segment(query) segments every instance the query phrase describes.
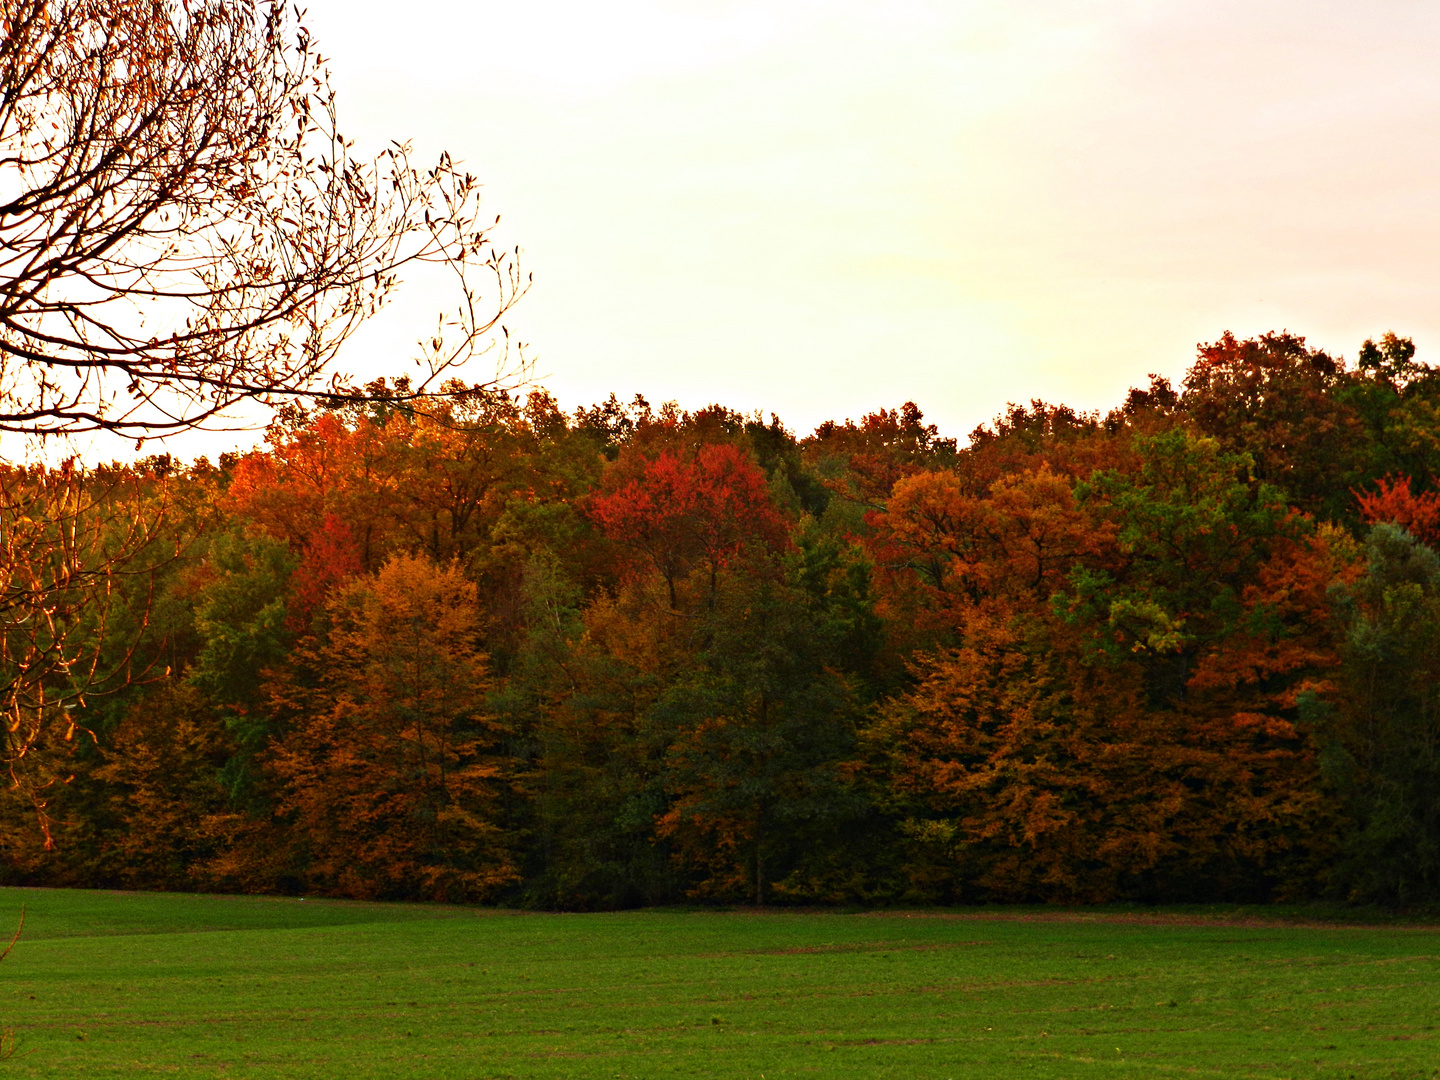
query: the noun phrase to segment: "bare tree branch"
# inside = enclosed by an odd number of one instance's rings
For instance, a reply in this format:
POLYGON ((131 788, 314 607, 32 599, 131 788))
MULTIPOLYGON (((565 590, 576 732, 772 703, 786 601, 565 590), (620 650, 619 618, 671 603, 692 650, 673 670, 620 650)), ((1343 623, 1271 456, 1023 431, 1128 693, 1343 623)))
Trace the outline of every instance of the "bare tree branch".
POLYGON ((498 250, 489 239, 495 220, 481 217, 478 181, 444 155, 432 169, 417 167, 408 144, 393 143, 373 160, 358 159, 340 129, 324 63, 298 16, 271 0, 0 0, 0 430, 41 436, 110 431, 141 441, 204 424, 245 400, 271 405, 307 395, 332 404, 362 395, 328 372, 340 344, 383 305, 408 268, 437 263, 453 271, 458 301, 416 359, 421 371, 406 386, 414 399, 437 394, 459 365, 489 348, 496 365, 492 386, 515 376, 524 357, 511 354, 498 322, 528 286, 513 251, 498 250))

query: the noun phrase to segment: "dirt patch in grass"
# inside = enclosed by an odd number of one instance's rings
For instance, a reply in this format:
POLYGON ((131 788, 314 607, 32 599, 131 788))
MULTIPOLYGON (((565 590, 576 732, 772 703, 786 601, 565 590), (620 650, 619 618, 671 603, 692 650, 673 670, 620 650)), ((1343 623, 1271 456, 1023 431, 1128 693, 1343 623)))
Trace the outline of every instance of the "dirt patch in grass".
POLYGON ((1164 912, 1102 912, 1058 910, 1009 912, 995 911, 954 912, 912 911, 875 911, 858 913, 861 918, 898 919, 926 919, 956 921, 1043 923, 1129 924, 1142 926, 1257 929, 1356 930, 1370 931, 1399 929, 1440 933, 1440 922, 1427 915, 1425 921, 1396 918, 1395 922, 1350 921, 1342 917, 1331 918, 1300 914, 1267 916, 1255 914, 1164 912))

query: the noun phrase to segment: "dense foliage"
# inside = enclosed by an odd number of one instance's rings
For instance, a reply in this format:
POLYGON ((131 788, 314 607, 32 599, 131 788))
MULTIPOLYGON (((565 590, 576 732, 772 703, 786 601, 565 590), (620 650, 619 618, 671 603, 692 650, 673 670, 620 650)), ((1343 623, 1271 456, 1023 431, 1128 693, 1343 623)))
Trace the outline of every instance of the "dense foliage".
POLYGON ((146 590, 144 615, 99 644, 138 673, 71 724, 46 724, 4 799, 3 872, 9 882, 480 900, 568 908, 610 908, 697 898, 762 903, 1346 899, 1417 906, 1440 898, 1440 425, 1440 378, 1401 337, 1366 343, 1353 367, 1286 334, 1206 345, 1178 390, 1158 377, 1104 417, 1034 401, 973 432, 966 447, 940 437, 912 403, 795 437, 773 418, 611 400, 565 415, 545 393, 461 395, 437 414, 393 400, 281 417, 263 450, 183 467, 162 456, 105 474, 172 553, 116 587, 146 590))

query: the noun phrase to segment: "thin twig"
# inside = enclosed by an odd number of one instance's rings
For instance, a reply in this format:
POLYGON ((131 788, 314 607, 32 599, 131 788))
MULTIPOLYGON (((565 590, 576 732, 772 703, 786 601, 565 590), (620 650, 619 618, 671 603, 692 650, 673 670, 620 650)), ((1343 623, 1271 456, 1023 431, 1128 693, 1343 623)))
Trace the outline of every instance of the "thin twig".
POLYGON ((23 930, 25 915, 25 905, 22 904, 20 915, 19 924, 15 933, 10 942, 0 954, 0 962, 7 957, 18 941, 23 930))

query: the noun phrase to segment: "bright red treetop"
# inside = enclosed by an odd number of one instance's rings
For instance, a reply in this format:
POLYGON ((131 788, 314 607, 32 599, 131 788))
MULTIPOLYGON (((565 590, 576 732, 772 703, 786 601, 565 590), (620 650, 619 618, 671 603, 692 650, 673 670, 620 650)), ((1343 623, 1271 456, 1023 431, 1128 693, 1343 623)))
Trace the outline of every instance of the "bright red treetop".
POLYGON ((1440 493, 1433 492, 1418 494, 1412 493, 1410 476, 1394 478, 1387 477, 1377 480, 1378 491, 1374 493, 1355 492, 1362 516, 1367 523, 1393 523, 1405 529, 1421 542, 1434 546, 1440 543, 1440 493))
POLYGON ((776 550, 788 543, 786 525, 772 504, 764 474, 746 455, 729 443, 701 446, 693 459, 683 460, 668 450, 645 464, 642 474, 614 490, 593 496, 589 505, 590 515, 608 538, 627 545, 646 556, 666 580, 673 608, 676 602, 675 583, 697 562, 709 568, 713 592, 715 575, 749 544, 759 543, 776 550))

